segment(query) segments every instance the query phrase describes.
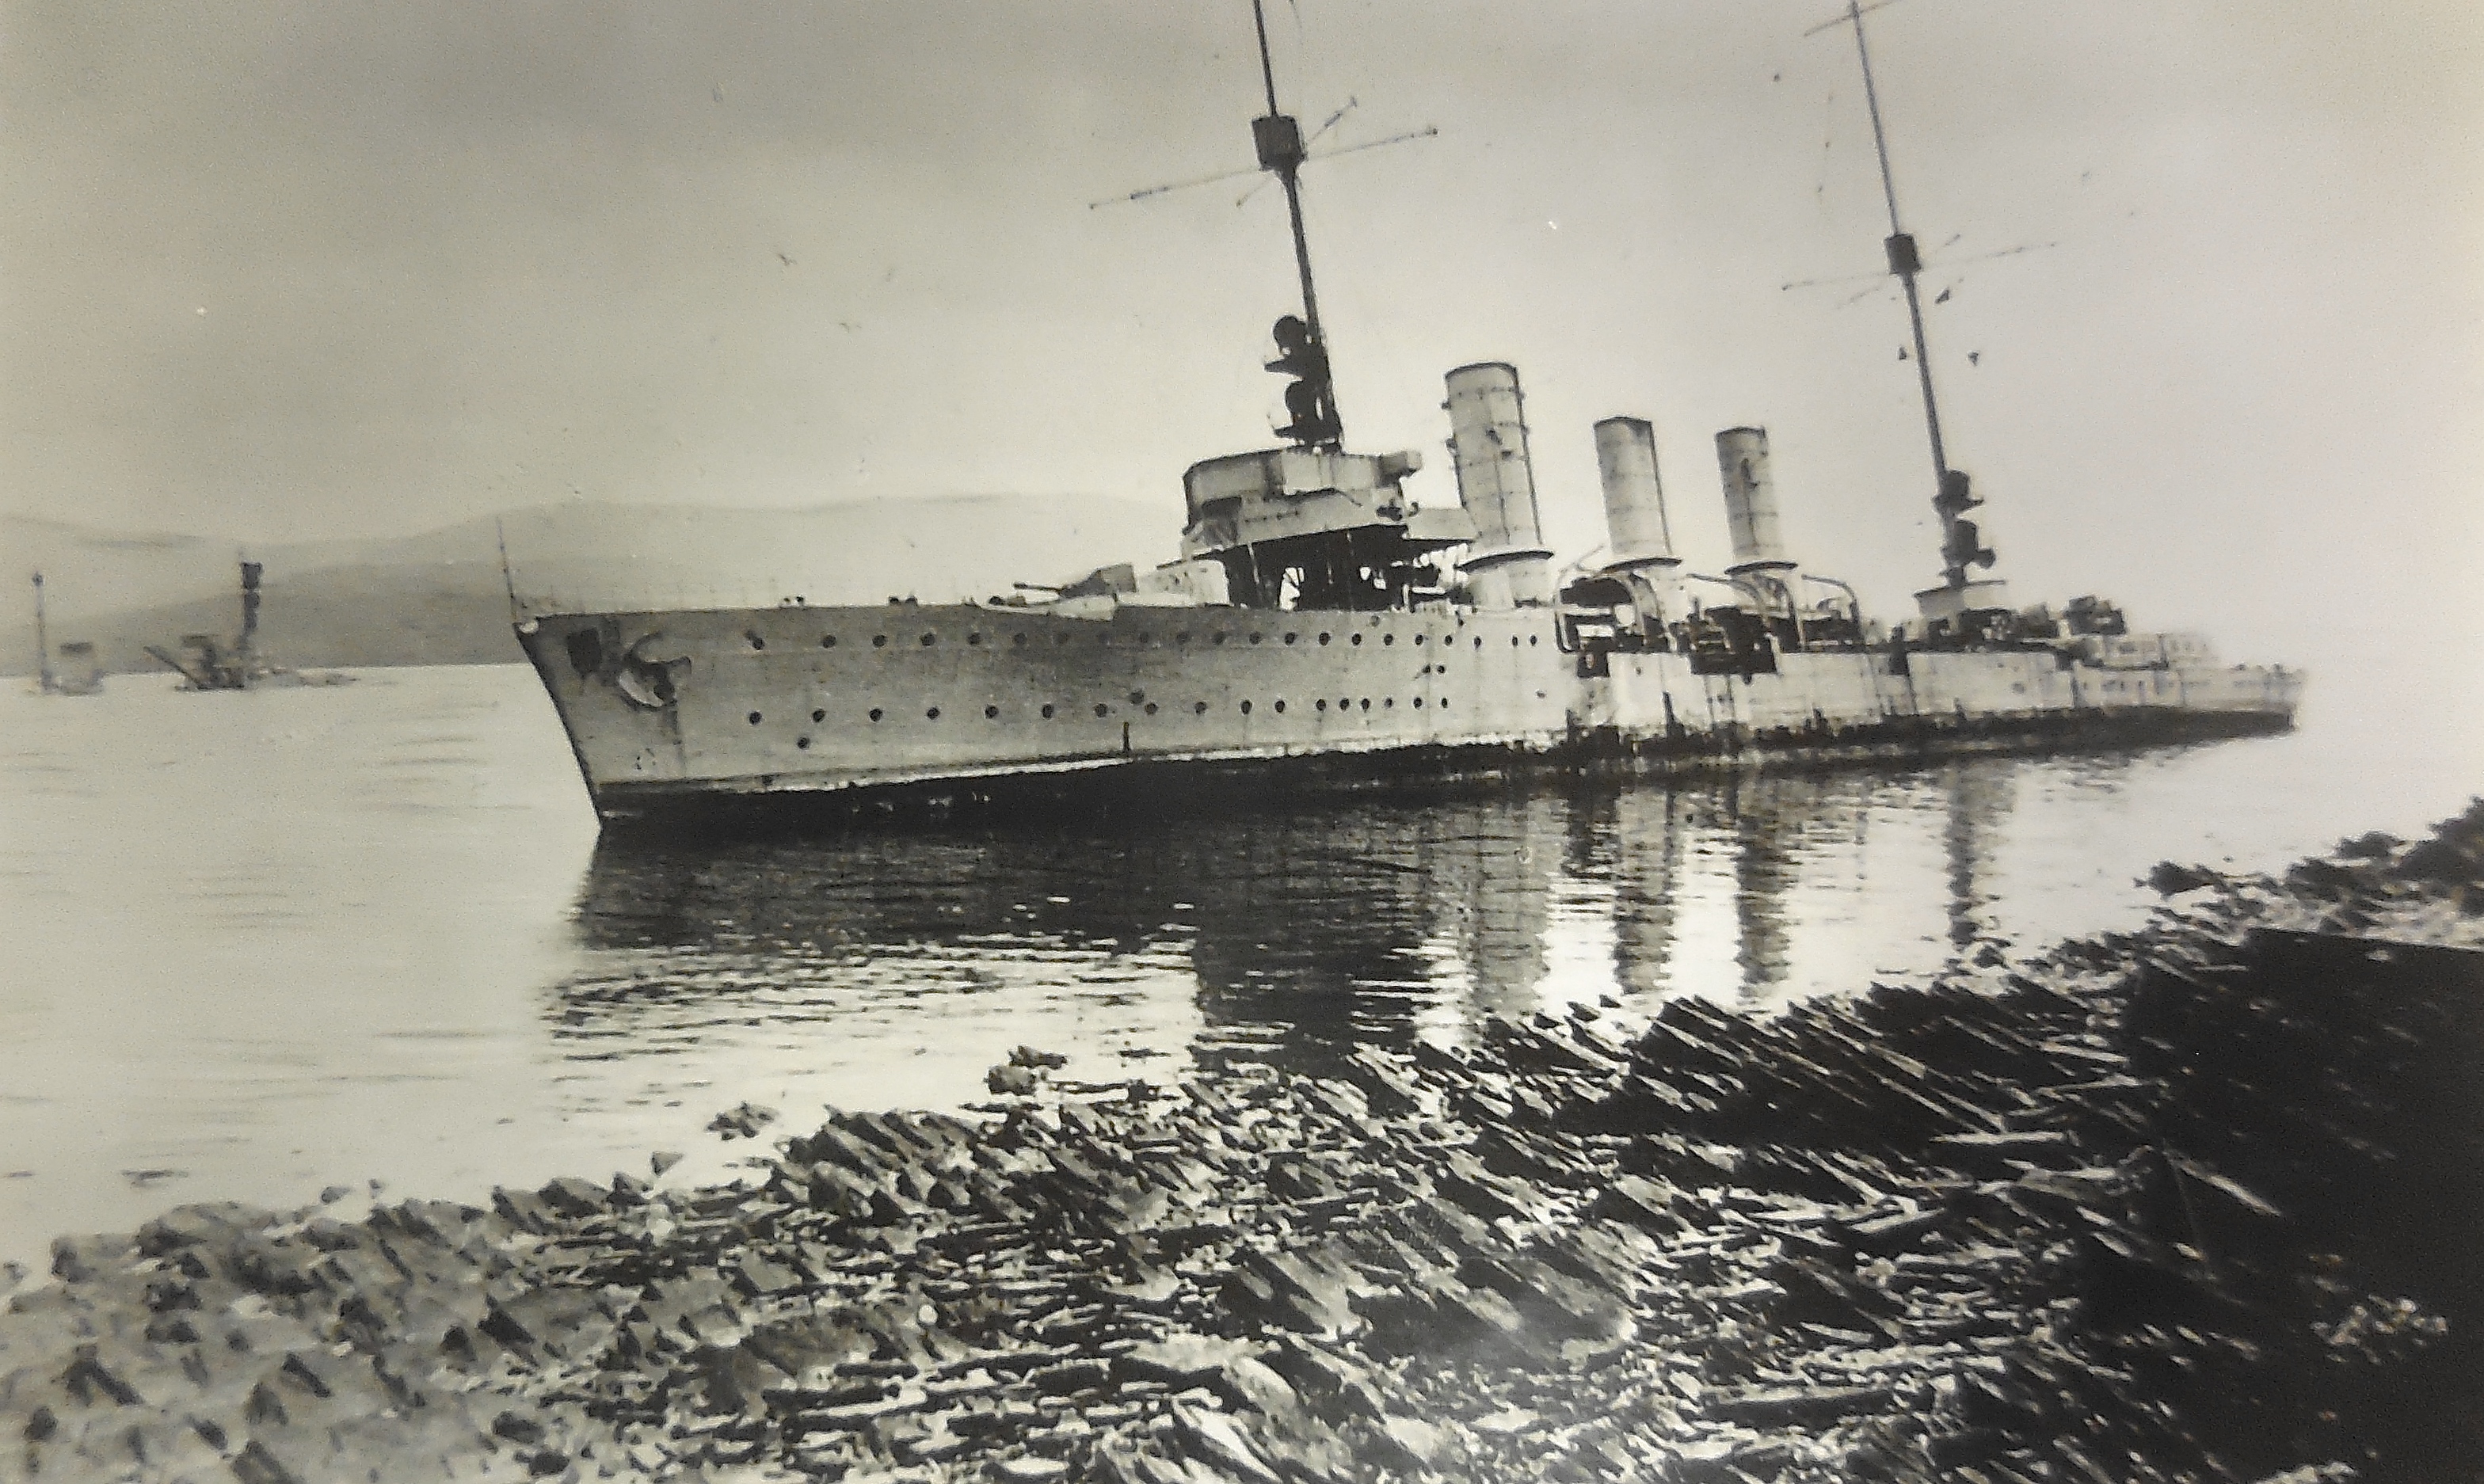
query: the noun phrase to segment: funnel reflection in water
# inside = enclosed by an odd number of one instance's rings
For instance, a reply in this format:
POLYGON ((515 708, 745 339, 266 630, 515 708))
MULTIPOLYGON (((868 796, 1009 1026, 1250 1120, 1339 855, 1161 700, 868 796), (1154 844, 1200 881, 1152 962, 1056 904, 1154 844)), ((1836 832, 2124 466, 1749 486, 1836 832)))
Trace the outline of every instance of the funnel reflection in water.
POLYGON ((1480 1020, 1616 995, 1644 1003, 1686 992, 1759 1006, 1939 966, 1959 927, 1981 935, 1990 841, 2011 806, 2015 762, 1986 759, 1916 775, 1762 775, 1700 786, 1498 792, 1429 803, 1358 801, 1325 812, 1166 821, 1087 830, 848 834, 808 841, 664 846, 608 841, 597 850, 577 917, 586 960, 554 995, 554 1033, 581 1059, 774 1057, 806 1075, 863 1079, 846 1099, 951 1100, 975 1093, 982 1068, 1022 1041, 1079 1055, 1073 1074, 1102 1080, 1168 1070, 1168 1053, 1209 1066, 1238 1058, 1333 1073, 1355 1046, 1463 1040, 1480 1020))

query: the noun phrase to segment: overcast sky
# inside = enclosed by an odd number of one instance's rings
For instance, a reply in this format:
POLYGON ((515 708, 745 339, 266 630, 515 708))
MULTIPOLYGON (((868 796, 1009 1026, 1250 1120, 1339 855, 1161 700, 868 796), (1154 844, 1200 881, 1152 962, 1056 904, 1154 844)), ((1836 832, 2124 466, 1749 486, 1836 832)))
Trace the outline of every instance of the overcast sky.
MULTIPOLYGON (((7 0, 3 461, 6 507, 93 524, 271 541, 412 531, 495 509, 559 500, 789 506, 880 493, 1091 492, 1156 501, 1174 526, 1187 463, 1268 442, 1280 383, 1261 370, 1269 321, 1295 305, 1281 193, 1244 178, 1091 210, 1090 202, 1247 164, 1259 86, 1247 4, 525 0, 355 6, 243 0, 126 7, 7 0)), ((2236 656, 2276 659, 2477 636, 2484 597, 2484 19, 2468 0, 2274 5, 2265 0, 1904 0, 1868 17, 1906 221, 1936 266, 1926 280, 1952 455, 1989 499, 1984 526, 2023 601, 2113 591, 2157 623, 2209 627, 2236 656)), ((1443 0, 1271 0, 1281 98, 1311 127, 1354 100, 1323 147, 1438 125, 1438 138, 1350 154, 1306 171, 1313 249, 1351 444, 1426 450, 1419 498, 1451 500, 1440 374, 1464 361, 1510 360, 1523 373, 1550 536, 1570 554, 1602 540, 1589 424, 1618 412, 1656 419, 1678 543, 1698 565, 1726 559, 1712 434, 1737 422, 1769 427, 1794 553, 1890 609, 1936 572, 1928 460, 1894 286, 1872 281, 1885 229, 1850 36, 1801 33, 1836 12, 1831 0, 1537 4, 1443 0)))

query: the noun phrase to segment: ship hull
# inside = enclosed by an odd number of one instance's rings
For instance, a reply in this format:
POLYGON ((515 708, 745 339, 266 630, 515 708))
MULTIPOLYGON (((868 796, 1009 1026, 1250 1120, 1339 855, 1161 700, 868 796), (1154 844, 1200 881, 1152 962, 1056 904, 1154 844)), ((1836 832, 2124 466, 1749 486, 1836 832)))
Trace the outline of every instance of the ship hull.
POLYGON ((1344 790, 1435 788, 1477 779, 1567 769, 1685 773, 1768 767, 1895 766, 1954 753, 2108 748, 2279 731, 2290 726, 2302 678, 2274 667, 2108 670, 2064 664, 2051 652, 1784 654, 1774 673, 1703 676, 1678 654, 1568 654, 1544 610, 1361 613, 1122 606, 1087 618, 1033 608, 894 606, 551 615, 521 625, 520 638, 559 713, 597 811, 610 827, 747 831, 959 815, 1265 805, 1344 790))

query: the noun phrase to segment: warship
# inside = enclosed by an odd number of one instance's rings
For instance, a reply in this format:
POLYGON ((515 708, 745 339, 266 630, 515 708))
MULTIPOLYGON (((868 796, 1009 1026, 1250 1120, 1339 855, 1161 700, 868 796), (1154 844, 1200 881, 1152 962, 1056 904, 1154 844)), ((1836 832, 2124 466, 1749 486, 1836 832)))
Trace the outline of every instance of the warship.
POLYGON ((240 563, 241 630, 230 643, 208 633, 184 634, 178 655, 157 645, 145 646, 147 654, 180 676, 179 689, 190 691, 236 691, 253 689, 339 686, 353 683, 354 676, 333 671, 298 671, 270 661, 257 644, 257 627, 261 597, 262 564, 245 560, 240 563))
POLYGON ((59 645, 57 666, 47 632, 44 578, 40 571, 32 575, 38 667, 38 693, 45 695, 89 696, 102 693, 104 673, 94 643, 82 640, 66 641, 59 645))
POLYGON ((2287 667, 2224 665, 2200 635, 2133 631, 2117 605, 2091 595, 2053 607, 2014 606, 1970 511, 1983 503, 1943 445, 1916 279, 1923 262, 1899 219, 1858 3, 1849 2, 1891 216, 1884 249, 1909 310, 1940 520, 1942 574, 1903 624, 1869 620, 1847 583, 1804 570, 1785 550, 1764 428, 1733 427, 1714 436, 1733 554, 1722 574, 1690 573, 1673 547, 1651 423, 1619 416, 1593 427, 1610 544, 1596 569, 1558 568, 1543 539, 1520 376, 1509 364, 1465 364, 1444 377, 1457 504, 1421 506, 1406 493, 1420 453, 1349 450, 1335 392, 1302 213, 1303 129, 1279 104, 1261 4, 1254 4, 1268 111, 1251 123, 1257 161, 1287 200, 1302 303, 1275 323, 1269 369, 1287 378, 1281 445, 1210 458, 1187 470, 1180 557, 1155 568, 1108 567, 1074 581, 965 604, 566 611, 510 597, 518 638, 556 709, 595 807, 608 826, 754 828, 1047 807, 1282 799, 1317 791, 1586 769, 1671 773, 1778 765, 1905 764, 1956 752, 2121 747, 2288 729, 2305 679, 2287 667))

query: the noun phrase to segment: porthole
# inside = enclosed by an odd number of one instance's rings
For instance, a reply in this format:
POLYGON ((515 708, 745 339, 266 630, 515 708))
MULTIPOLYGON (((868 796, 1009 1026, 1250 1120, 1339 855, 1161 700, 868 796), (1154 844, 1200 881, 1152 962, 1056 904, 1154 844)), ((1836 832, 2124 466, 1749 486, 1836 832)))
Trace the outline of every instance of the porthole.
POLYGON ((1352 710, 1352 703, 1350 698, 1340 698, 1337 704, 1340 711, 1352 710))
POLYGON ((1448 709, 1450 705, 1449 699, 1443 697, 1438 702, 1439 709, 1448 709))
POLYGON ((1208 705, 1204 700, 1194 703, 1194 715, 1203 715, 1208 709, 1208 705))
POLYGON ((1253 632, 1248 636, 1249 642, 1255 646, 1263 642, 1264 635, 1257 632, 1253 632))
POLYGON ((1479 650, 1483 645, 1483 638, 1479 635, 1474 637, 1473 642, 1473 647, 1479 650))
POLYGON ((1384 646, 1393 645, 1394 641, 1394 634, 1383 634, 1382 640, 1384 646))
POLYGON ((1419 647, 1423 645, 1427 642, 1427 635, 1420 634, 1415 635, 1413 642, 1419 647))
POLYGON ((816 723, 824 721, 825 714, 824 709, 814 709, 811 714, 811 719, 816 723))
POLYGON ((1445 663, 1436 663, 1430 667, 1435 674, 1445 673, 1446 669, 1445 663))
POLYGON ((1298 643, 1300 636, 1298 633, 1288 632, 1283 636, 1283 642, 1287 645, 1293 645, 1298 643))
POLYGON ((1027 635, 1022 633, 1012 634, 1012 641, 1013 646, 1023 647, 1027 641, 1027 635))
POLYGON ((927 719, 934 720, 938 719, 941 714, 940 708, 935 706, 927 709, 926 714, 927 719))
POLYGON ((1153 715, 1157 714, 1158 708, 1155 703, 1149 702, 1144 708, 1144 714, 1149 715, 1153 715))
POLYGON ((797 749, 806 750, 811 746, 812 741, 809 736, 802 736, 797 738, 796 743, 797 749))
POLYGON ((1273 703, 1273 709, 1282 715, 1286 709, 1286 703, 1282 698, 1273 703))
POLYGON ((1130 704, 1135 705, 1141 704, 1146 699, 1144 690, 1132 690, 1128 696, 1130 704))
POLYGON ((872 708, 868 713, 868 719, 875 723, 880 721, 883 715, 882 710, 878 708, 872 708))
POLYGON ((1066 631, 1055 634, 1055 641, 1057 646, 1067 646, 1071 641, 1071 635, 1066 631))
POLYGON ((1213 643, 1220 645, 1226 643, 1230 634, 1226 632, 1220 631, 1213 635, 1213 643))
POLYGON ((889 637, 885 634, 876 634, 873 639, 873 644, 875 648, 885 647, 889 637))
POLYGON ((1253 708, 1253 702, 1247 699, 1239 703, 1239 710, 1244 715, 1251 715, 1253 708))
POLYGON ((1423 697, 1416 697, 1413 701, 1413 706, 1418 709, 1421 709, 1425 703, 1423 697))
POLYGON ((1514 648, 1519 646, 1520 640, 1518 636, 1512 635, 1511 640, 1511 644, 1514 648))
POLYGON ((984 714, 987 719, 996 719, 999 714, 999 708, 995 705, 987 705, 984 710, 984 714))
POLYGON ((1540 635, 1536 635, 1530 634, 1527 638, 1527 643, 1529 647, 1536 647, 1540 642, 1540 635))
POLYGON ((745 637, 752 651, 763 651, 766 647, 766 641, 764 637, 756 633, 745 631, 745 637))
POLYGON ((1368 697, 1361 699, 1360 708, 1364 711, 1367 712, 1372 705, 1368 697))
POLYGON ((1315 700, 1315 710, 1319 712, 1325 712, 1328 708, 1328 702, 1323 698, 1315 700))
POLYGON ((1390 709, 1393 708, 1393 697, 1384 698, 1383 705, 1383 709, 1390 709))
POLYGON ((1057 709, 1051 704, 1041 705, 1040 714, 1042 718, 1047 719, 1054 717, 1057 709))
POLYGON ((821 647, 824 649, 832 649, 838 646, 836 635, 824 635, 821 641, 821 647))
POLYGON ((747 720, 748 724, 755 726, 762 722, 763 716, 760 712, 754 711, 747 714, 747 720))
POLYGON ((1317 635, 1317 642, 1324 646, 1332 643, 1332 635, 1328 633, 1323 632, 1317 635))
POLYGON ((920 644, 925 647, 930 647, 935 644, 937 636, 935 634, 927 632, 920 636, 920 644))
POLYGON ((1096 703, 1094 708, 1094 715, 1099 718, 1109 715, 1109 706, 1104 703, 1096 703))
POLYGON ((1350 641, 1353 645, 1360 646, 1364 642, 1364 635, 1359 633, 1350 635, 1350 641))
POLYGON ((967 640, 970 646, 978 646, 984 643, 984 635, 979 633, 970 632, 967 640))

